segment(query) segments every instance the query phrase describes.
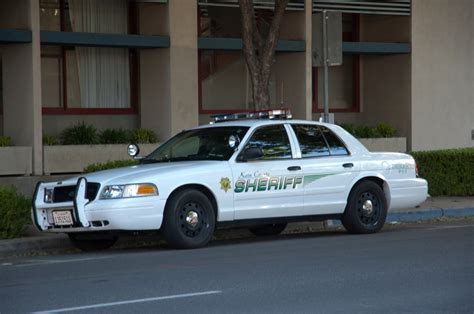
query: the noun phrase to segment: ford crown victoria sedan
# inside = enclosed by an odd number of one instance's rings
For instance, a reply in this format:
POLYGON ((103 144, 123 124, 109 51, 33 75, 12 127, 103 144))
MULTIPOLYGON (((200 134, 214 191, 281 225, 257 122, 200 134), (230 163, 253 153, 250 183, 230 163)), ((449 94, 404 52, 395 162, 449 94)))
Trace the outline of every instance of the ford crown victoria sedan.
MULTIPOLYGON (((415 161, 410 155, 398 153, 371 153, 355 138, 339 126, 319 122, 288 119, 290 114, 285 109, 257 115, 249 114, 216 117, 217 122, 181 132, 170 139, 149 155, 141 159, 139 165, 97 172, 58 182, 38 183, 34 194, 32 215, 35 224, 41 231, 67 233, 74 245, 83 250, 105 249, 113 245, 122 231, 160 230, 169 244, 176 248, 194 248, 206 245, 210 240, 216 228, 235 225, 246 226, 257 235, 277 234, 283 231, 288 222, 313 220, 340 219, 349 233, 375 233, 383 227, 388 210, 416 206, 427 198, 427 181, 418 177, 415 161)), ((135 156, 138 147, 131 144, 128 152, 135 156)))

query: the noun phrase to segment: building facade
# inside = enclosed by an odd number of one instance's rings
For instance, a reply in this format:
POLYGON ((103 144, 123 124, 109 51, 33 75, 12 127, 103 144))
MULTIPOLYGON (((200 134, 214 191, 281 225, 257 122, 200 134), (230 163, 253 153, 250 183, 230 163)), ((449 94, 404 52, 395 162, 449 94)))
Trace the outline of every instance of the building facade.
MULTIPOLYGON (((8 0, 0 2, 0 60, 1 70, 0 135, 11 136, 15 145, 31 147, 33 174, 43 175, 43 134, 57 135, 65 128, 83 121, 99 129, 114 128, 132 129, 140 127, 154 130, 161 141, 183 129, 209 122, 211 114, 249 110, 253 108, 249 75, 243 58, 240 25, 240 13, 236 0, 8 0)), ((425 150, 474 146, 474 2, 470 0, 410 0, 362 2, 347 0, 334 1, 292 0, 284 15, 270 85, 271 100, 274 107, 290 107, 295 118, 319 119, 322 109, 322 71, 312 63, 313 35, 319 26, 313 24, 313 16, 324 9, 342 11, 343 65, 329 68, 329 108, 335 115, 336 122, 372 126, 382 122, 394 126, 399 135, 407 138, 407 150, 425 150)), ((272 18, 271 1, 257 1, 257 23, 264 28, 272 18)))

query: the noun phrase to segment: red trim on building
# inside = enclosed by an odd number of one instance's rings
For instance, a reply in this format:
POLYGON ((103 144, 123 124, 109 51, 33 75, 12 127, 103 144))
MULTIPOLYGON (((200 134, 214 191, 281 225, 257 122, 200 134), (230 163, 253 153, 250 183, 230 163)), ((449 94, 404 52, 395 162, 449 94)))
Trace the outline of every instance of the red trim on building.
POLYGON ((134 114, 138 111, 134 108, 66 108, 68 109, 60 108, 51 108, 45 107, 41 109, 43 114, 52 115, 103 115, 107 114, 108 115, 113 114, 117 115, 122 114, 134 114))

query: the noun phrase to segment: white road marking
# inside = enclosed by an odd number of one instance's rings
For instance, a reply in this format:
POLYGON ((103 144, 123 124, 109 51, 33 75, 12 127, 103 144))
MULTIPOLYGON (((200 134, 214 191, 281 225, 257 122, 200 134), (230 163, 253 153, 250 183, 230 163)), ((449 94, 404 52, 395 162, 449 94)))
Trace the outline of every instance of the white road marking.
POLYGON ((17 267, 34 266, 43 265, 56 264, 63 263, 78 262, 96 260, 107 259, 115 257, 113 256, 98 256, 100 257, 80 258, 75 259, 59 260, 44 260, 40 259, 34 260, 28 260, 29 263, 25 264, 21 264, 13 265, 17 267))
POLYGON ((465 228, 473 228, 474 226, 474 225, 461 225, 459 226, 456 225, 452 226, 443 226, 427 228, 427 230, 435 230, 448 229, 465 228))
POLYGON ((72 311, 92 309, 113 306, 130 304, 157 301, 173 299, 189 297, 203 296, 206 295, 219 294, 223 291, 205 291, 203 292, 199 292, 173 295, 157 297, 140 299, 113 302, 82 306, 43 311, 33 312, 37 314, 42 313, 58 313, 72 311))

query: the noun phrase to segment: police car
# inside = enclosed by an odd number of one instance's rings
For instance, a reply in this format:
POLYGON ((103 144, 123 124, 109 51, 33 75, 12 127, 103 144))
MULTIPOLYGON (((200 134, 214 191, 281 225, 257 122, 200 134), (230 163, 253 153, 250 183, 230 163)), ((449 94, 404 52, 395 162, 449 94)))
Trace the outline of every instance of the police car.
MULTIPOLYGON (((291 120, 291 112, 282 109, 259 112, 216 116, 213 123, 181 132, 170 139, 140 161, 139 165, 97 172, 59 182, 37 183, 33 201, 33 220, 38 229, 45 232, 67 233, 74 245, 83 250, 105 249, 113 245, 121 231, 160 230, 169 244, 176 248, 193 248, 205 246, 210 240, 216 228, 239 225, 246 226, 257 235, 274 235, 283 231, 288 222, 315 220, 340 219, 349 233, 375 233, 383 227, 388 210, 416 206, 427 198, 427 182, 418 176, 415 161, 410 155, 398 153, 371 153, 356 139, 342 128, 336 125, 311 121, 291 120)), ((138 159, 139 148, 135 145, 129 145, 129 155, 138 159)))

